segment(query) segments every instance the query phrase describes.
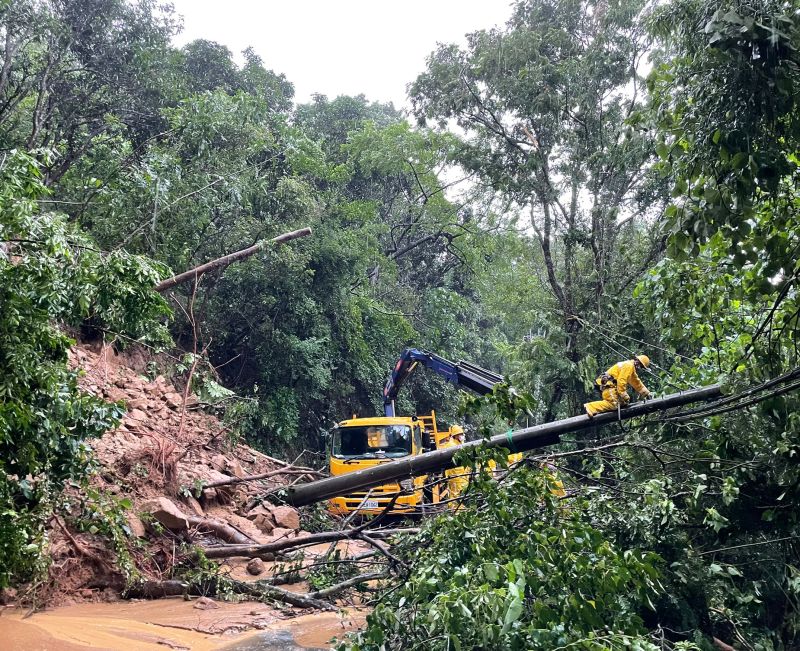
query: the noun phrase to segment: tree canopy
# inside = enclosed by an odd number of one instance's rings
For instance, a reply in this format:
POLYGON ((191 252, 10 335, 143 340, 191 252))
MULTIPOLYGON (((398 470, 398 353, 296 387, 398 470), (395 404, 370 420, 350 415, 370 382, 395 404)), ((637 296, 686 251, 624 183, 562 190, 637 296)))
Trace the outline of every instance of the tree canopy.
POLYGON ((720 382, 730 396, 690 412, 640 419, 625 429, 592 429, 490 481, 485 450, 461 461, 477 470, 461 509, 440 516, 395 550, 405 572, 381 594, 364 630, 342 648, 675 649, 792 649, 800 644, 798 343, 800 336, 797 100, 800 40, 796 5, 784 2, 515 0, 507 25, 469 33, 465 45, 440 44, 409 88, 412 116, 358 94, 295 103, 293 84, 249 47, 238 60, 225 45, 201 38, 178 48, 171 43, 181 23, 170 7, 148 0, 0 0, 0 587, 28 581, 45 565, 46 526, 67 483, 82 480, 92 463, 84 442, 114 426, 123 408, 81 394, 66 354, 76 338, 168 351, 179 361, 171 370, 226 418, 233 432, 274 455, 311 449, 324 456, 327 432, 343 417, 381 413, 383 385, 402 348, 411 345, 502 372, 513 385, 478 403, 463 400, 439 377, 418 373, 397 401, 399 414, 436 412, 445 422, 464 422, 472 438, 581 413, 602 370, 644 352, 654 361, 644 380, 653 392, 664 393, 720 382), (163 278, 306 225, 315 233, 159 294, 152 289, 163 278), (553 472, 568 484, 565 499, 552 495, 553 472))

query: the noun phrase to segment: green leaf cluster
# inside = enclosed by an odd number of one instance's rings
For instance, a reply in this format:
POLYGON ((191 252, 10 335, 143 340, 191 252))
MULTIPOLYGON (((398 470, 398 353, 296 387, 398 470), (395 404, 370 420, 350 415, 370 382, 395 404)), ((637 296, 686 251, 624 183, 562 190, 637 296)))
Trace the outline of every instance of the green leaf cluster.
POLYGON ((646 638, 642 615, 652 604, 657 593, 661 592, 659 559, 655 554, 619 548, 592 525, 585 501, 562 504, 549 492, 552 476, 540 470, 517 468, 501 485, 487 480, 481 487, 481 501, 427 524, 420 535, 405 542, 402 552, 418 556, 405 580, 383 597, 367 620, 367 628, 339 649, 542 649, 569 648, 592 649, 623 648, 656 649, 646 638))
POLYGON ((48 193, 42 182, 42 165, 32 156, 14 150, 6 155, 0 167, 0 586, 27 579, 41 568, 44 527, 56 498, 66 480, 84 476, 91 458, 84 441, 102 434, 117 423, 122 409, 78 391, 76 372, 68 369, 67 352, 72 343, 59 326, 78 326, 87 321, 98 329, 119 331, 130 338, 157 340, 167 335, 156 319, 168 313, 164 301, 151 290, 164 268, 145 260, 120 253, 103 257, 86 237, 70 227, 62 215, 39 212, 36 200, 48 193))

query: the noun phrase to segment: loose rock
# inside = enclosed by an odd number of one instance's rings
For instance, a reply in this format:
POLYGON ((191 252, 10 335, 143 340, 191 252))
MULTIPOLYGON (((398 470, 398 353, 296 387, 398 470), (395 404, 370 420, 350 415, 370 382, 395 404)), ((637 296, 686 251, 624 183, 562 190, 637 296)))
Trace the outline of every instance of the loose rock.
POLYGON ((263 573, 265 569, 265 565, 263 561, 259 558, 252 558, 248 563, 246 567, 248 573, 254 576, 259 575, 263 573))
POLYGON ((259 514, 261 515, 256 516, 253 522, 258 529, 263 533, 267 535, 273 534, 275 527, 274 523, 269 515, 259 514))
POLYGON ((133 420, 142 422, 147 421, 148 417, 146 413, 139 409, 133 409, 127 413, 127 417, 133 420))
POLYGON ((164 399, 171 408, 176 409, 180 408, 183 403, 182 396, 176 392, 172 392, 164 394, 164 399))
POLYGON ((295 530, 300 528, 300 519, 297 510, 289 506, 277 506, 272 509, 272 516, 277 526, 288 529, 295 530))
POLYGON ((132 513, 127 513, 126 516, 132 535, 138 538, 144 538, 146 535, 146 530, 143 522, 139 517, 132 513))
POLYGON ((203 610, 216 609, 221 608, 219 604, 213 600, 207 597, 200 597, 193 606, 193 608, 203 610))
POLYGON ((131 400, 126 403, 130 409, 143 410, 148 408, 149 404, 148 400, 144 398, 136 398, 131 400))
POLYGON ((176 531, 185 530, 189 528, 188 522, 186 516, 178 507, 165 497, 159 497, 147 501, 142 506, 143 511, 150 514, 156 520, 168 529, 176 531))
POLYGON ((194 514, 201 517, 205 517, 205 513, 202 507, 196 498, 192 495, 183 495, 182 500, 189 508, 194 514))

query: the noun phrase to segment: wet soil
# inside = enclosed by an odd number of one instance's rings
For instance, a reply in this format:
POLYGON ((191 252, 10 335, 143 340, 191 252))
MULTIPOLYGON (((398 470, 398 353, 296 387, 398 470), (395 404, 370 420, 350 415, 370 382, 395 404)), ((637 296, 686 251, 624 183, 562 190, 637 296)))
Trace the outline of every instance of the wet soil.
POLYGON ((214 607, 199 610, 197 603, 176 599, 107 604, 99 603, 80 604, 36 613, 26 617, 26 611, 15 609, 0 610, 0 648, 24 651, 85 651, 89 649, 116 651, 163 651, 167 649, 198 651, 254 651, 328 649, 332 638, 339 637, 363 624, 365 612, 314 613, 295 617, 265 605, 256 603, 233 604, 214 602, 214 607))

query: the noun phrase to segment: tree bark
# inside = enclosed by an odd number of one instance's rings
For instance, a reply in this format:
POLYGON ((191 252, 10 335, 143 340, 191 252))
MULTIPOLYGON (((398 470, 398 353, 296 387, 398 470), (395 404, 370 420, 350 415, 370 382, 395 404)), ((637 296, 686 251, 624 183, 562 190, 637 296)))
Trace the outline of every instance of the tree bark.
POLYGON ((306 475, 311 476, 322 477, 321 473, 315 470, 308 468, 280 468, 265 473, 242 477, 234 477, 224 480, 220 480, 203 484, 203 488, 211 488, 247 482, 261 480, 279 475, 297 475, 301 476, 306 475))
POLYGON ((186 519, 191 527, 195 527, 209 531, 220 539, 233 544, 247 544, 252 543, 253 539, 243 534, 227 524, 219 521, 197 516, 191 516, 187 515, 186 519))
POLYGON ((232 587, 235 592, 259 598, 269 598, 284 602, 296 607, 305 608, 311 608, 319 610, 335 610, 334 606, 330 603, 314 597, 293 592, 279 588, 268 583, 254 582, 232 581, 232 587))
POLYGON ((312 229, 307 227, 302 229, 286 233, 272 239, 262 240, 250 247, 224 256, 167 279, 157 284, 153 289, 158 292, 163 292, 182 283, 193 280, 210 271, 223 269, 234 262, 245 259, 262 250, 272 243, 278 244, 312 234, 312 229))

